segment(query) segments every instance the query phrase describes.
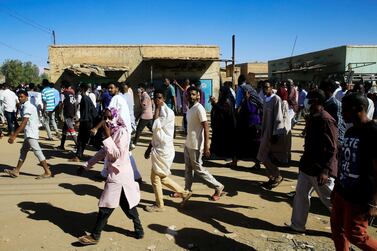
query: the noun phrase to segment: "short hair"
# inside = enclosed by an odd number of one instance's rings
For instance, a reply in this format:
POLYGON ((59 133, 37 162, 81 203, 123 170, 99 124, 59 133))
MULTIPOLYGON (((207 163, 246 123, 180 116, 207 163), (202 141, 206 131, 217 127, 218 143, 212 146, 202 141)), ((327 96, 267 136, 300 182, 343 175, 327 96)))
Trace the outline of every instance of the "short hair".
POLYGON ((44 87, 49 86, 50 83, 49 82, 47 79, 43 79, 42 82, 42 86, 44 87))
POLYGON ((369 102, 366 96, 362 94, 357 92, 347 92, 347 93, 342 99, 342 106, 346 104, 347 105, 357 107, 355 108, 359 111, 363 110, 363 111, 367 112, 368 106, 369 106, 369 102))
POLYGON ((131 83, 128 81, 123 83, 125 84, 124 85, 128 87, 131 87, 131 83))
POLYGON ((241 84, 246 81, 246 79, 245 75, 241 74, 238 78, 238 84, 241 84))
POLYGON ((152 96, 156 97, 158 95, 156 94, 161 94, 165 99, 166 97, 166 91, 162 89, 157 89, 154 91, 154 95, 152 96))
POLYGON ((141 82, 141 83, 138 84, 138 87, 141 88, 146 89, 146 84, 141 82))
POLYGON ((187 93, 191 93, 189 92, 194 91, 198 93, 200 92, 198 88, 195 86, 191 86, 187 89, 187 93))
POLYGON ((328 90, 332 93, 334 93, 338 86, 337 85, 334 80, 329 79, 326 79, 322 80, 319 87, 320 89, 325 91, 328 90))
POLYGON ((316 99, 318 103, 318 104, 323 105, 325 103, 326 99, 326 97, 324 91, 320 89, 316 89, 309 91, 309 92, 307 96, 308 101, 309 100, 312 99, 316 99))
POLYGON ((30 82, 28 86, 30 90, 34 90, 35 86, 35 84, 31 82, 31 84, 30 82))
POLYGON ((28 92, 25 90, 22 89, 18 91, 17 95, 21 95, 22 94, 28 97, 28 92))
POLYGON ((64 88, 68 88, 72 85, 67 81, 62 81, 61 87, 62 86, 64 88))
POLYGON ((87 91, 89 88, 89 84, 83 83, 81 85, 80 83, 80 88, 85 91, 87 91))
POLYGON ((121 86, 119 82, 109 82, 107 86, 108 88, 110 85, 114 85, 116 88, 121 89, 121 86))

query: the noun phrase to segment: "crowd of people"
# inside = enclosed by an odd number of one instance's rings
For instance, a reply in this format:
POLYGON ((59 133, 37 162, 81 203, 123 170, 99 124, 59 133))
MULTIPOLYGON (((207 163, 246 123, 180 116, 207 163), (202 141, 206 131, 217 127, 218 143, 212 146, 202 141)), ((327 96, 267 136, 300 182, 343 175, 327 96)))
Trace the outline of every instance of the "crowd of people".
MULTIPOLYGON (((211 199, 217 202, 224 194, 224 187, 203 165, 203 157, 231 160, 226 166, 236 167, 239 160, 253 161, 255 170, 265 166, 268 180, 261 183, 261 188, 270 190, 275 188, 284 181, 279 167, 291 165, 292 128, 300 121, 306 121, 302 135, 305 142, 300 162, 291 220, 287 225, 287 230, 305 233, 312 191, 316 191, 324 205, 330 210, 332 237, 337 250, 349 250, 350 242, 364 250, 377 250, 377 241, 370 237, 366 231, 369 218, 377 215, 377 154, 372 146, 377 136, 376 111, 376 91, 370 83, 359 82, 349 83, 326 79, 317 84, 297 83, 290 79, 278 82, 260 81, 255 89, 242 74, 238 80, 237 88, 233 90, 233 83, 227 81, 221 86, 218 98, 209 97, 212 107, 210 125, 204 108, 206 100, 199 82, 192 85, 188 79, 181 84, 165 77, 163 87, 150 92, 144 83, 139 84, 135 96, 129 82, 113 82, 93 88, 87 84, 80 84, 76 90, 69 82, 62 81, 60 91, 56 89, 54 84, 44 80, 40 89, 32 83, 18 87, 14 93, 8 84, 0 86, 1 123, 7 123, 8 141, 11 145, 17 136, 23 132, 24 139, 17 165, 14 169, 7 169, 3 171, 15 179, 19 176, 21 167, 30 149, 34 152, 45 172, 36 178, 43 179, 53 177, 38 141, 40 127, 44 126, 49 140, 55 140, 54 136, 61 139, 57 150, 64 150, 67 137, 71 137, 76 149, 71 162, 84 162, 84 151, 89 143, 97 149, 97 153, 77 169, 78 175, 91 168, 99 161, 104 160, 104 165, 99 178, 105 180, 105 187, 100 199, 97 220, 91 234, 80 237, 79 241, 84 245, 97 244, 103 228, 114 209, 119 206, 134 223, 135 239, 143 238, 144 232, 136 207, 140 200, 140 183, 142 179, 132 154, 145 127, 151 131, 152 137, 144 155, 145 159, 151 159, 151 182, 155 196, 155 203, 146 207, 147 212, 163 212, 165 208, 162 192, 162 184, 172 190, 171 196, 182 199, 180 206, 184 206, 192 195, 193 176, 198 176, 210 188, 214 190, 211 199), (185 171, 184 188, 172 179, 170 170, 174 159, 175 115, 182 112, 185 141, 184 153, 185 171), (63 124, 61 135, 56 122, 56 117, 60 117, 63 124), (139 114, 135 114, 135 106, 141 109, 139 114), (210 141, 210 126, 213 133, 210 141), (50 124, 55 133, 53 137, 50 124)), ((0 128, 0 138, 4 134, 0 128)))

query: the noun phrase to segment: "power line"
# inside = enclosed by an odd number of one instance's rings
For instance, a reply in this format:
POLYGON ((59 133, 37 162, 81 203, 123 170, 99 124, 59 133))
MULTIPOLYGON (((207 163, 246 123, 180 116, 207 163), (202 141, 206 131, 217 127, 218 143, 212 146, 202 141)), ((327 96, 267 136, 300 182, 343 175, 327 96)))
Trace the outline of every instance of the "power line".
POLYGON ((0 44, 8 48, 16 51, 20 53, 24 54, 28 56, 35 57, 35 56, 22 50, 15 48, 5 43, 0 41, 0 44))
POLYGON ((2 11, 8 15, 14 18, 23 23, 31 26, 37 29, 50 35, 51 35, 52 30, 49 28, 45 26, 38 23, 39 22, 34 21, 29 18, 25 17, 14 11, 6 7, 0 5, 0 11, 2 11))
POLYGON ((1 41, 0 40, 0 45, 4 45, 3 46, 18 52, 20 53, 28 56, 35 59, 36 60, 41 61, 39 62, 44 62, 45 64, 46 60, 46 59, 29 53, 22 50, 21 50, 9 45, 8 44, 1 41))

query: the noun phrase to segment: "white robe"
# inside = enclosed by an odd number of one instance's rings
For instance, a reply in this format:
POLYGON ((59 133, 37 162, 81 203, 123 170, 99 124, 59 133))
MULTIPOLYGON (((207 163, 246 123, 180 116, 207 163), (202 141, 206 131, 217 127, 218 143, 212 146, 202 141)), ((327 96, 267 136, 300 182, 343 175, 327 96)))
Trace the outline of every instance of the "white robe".
POLYGON ((174 113, 165 103, 161 108, 159 118, 154 121, 152 131, 153 131, 152 142, 151 158, 152 164, 152 168, 155 173, 162 176, 167 176, 171 174, 170 169, 174 159, 175 153, 174 145, 173 140, 174 131, 175 117, 174 113))

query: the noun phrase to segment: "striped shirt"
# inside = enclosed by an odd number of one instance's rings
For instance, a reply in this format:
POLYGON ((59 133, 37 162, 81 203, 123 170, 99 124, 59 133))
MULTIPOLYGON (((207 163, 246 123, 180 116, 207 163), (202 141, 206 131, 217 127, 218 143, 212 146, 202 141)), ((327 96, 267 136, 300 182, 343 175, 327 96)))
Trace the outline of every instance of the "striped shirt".
POLYGON ((42 99, 46 104, 46 111, 49 112, 54 110, 55 108, 55 96, 54 89, 49 87, 47 87, 43 89, 41 93, 42 95, 42 99))

